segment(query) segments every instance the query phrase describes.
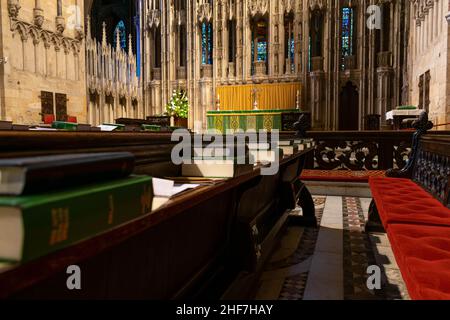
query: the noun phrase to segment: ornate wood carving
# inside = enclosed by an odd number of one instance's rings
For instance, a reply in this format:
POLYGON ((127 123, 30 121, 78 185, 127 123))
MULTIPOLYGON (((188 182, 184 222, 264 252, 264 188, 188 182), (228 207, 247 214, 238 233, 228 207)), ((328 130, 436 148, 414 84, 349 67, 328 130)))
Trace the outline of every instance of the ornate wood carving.
POLYGON ((311 130, 312 125, 311 114, 309 113, 302 113, 298 119, 298 121, 293 124, 293 127, 296 131, 296 136, 299 138, 306 138, 308 129, 309 130, 311 130))
POLYGON ((362 170, 366 169, 369 170, 373 170, 378 169, 378 162, 377 158, 378 154, 378 147, 376 143, 368 141, 321 141, 318 145, 315 151, 315 159, 320 169, 330 170, 339 169, 362 170))
POLYGON ((386 170, 392 168, 403 168, 405 165, 411 151, 412 132, 387 132, 378 131, 356 132, 326 132, 308 131, 308 137, 313 138, 317 144, 314 156, 310 161, 308 165, 308 169, 337 170, 386 170))
POLYGON ((449 204, 447 200, 448 198, 448 193, 450 170, 450 155, 439 154, 421 149, 418 153, 415 168, 412 179, 417 182, 425 189, 443 203, 449 204))
POLYGON ((412 149, 410 157, 405 166, 402 170, 396 169, 391 169, 386 172, 386 176, 391 177, 396 177, 411 178, 416 160, 419 152, 419 144, 421 136, 427 133, 427 131, 433 129, 433 123, 428 120, 428 114, 424 111, 419 117, 419 119, 413 123, 413 127, 416 131, 413 136, 412 145, 412 149))

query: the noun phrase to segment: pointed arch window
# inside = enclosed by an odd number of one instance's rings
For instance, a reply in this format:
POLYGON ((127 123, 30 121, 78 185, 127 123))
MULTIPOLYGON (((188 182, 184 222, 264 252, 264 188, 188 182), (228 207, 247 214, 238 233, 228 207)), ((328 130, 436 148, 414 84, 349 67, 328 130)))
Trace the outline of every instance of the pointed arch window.
POLYGON ((252 61, 262 61, 267 62, 267 55, 268 51, 267 42, 267 31, 268 33, 267 22, 262 19, 254 23, 252 34, 252 61), (255 42, 257 47, 255 51, 255 42), (254 56, 256 52, 256 57, 254 56))
POLYGON ((213 55, 212 57, 213 49, 213 35, 212 24, 210 23, 202 23, 201 27, 201 31, 202 53, 202 64, 207 64, 212 65, 213 63, 213 55))
POLYGON ((268 21, 266 17, 264 17, 252 21, 252 31, 251 54, 251 58, 253 62, 251 66, 251 74, 254 75, 256 74, 256 62, 265 62, 266 66, 266 74, 268 63, 268 21))
POLYGON ((355 29, 355 12, 354 8, 350 7, 342 7, 342 22, 341 26, 342 30, 341 42, 342 62, 342 68, 344 68, 344 61, 345 57, 350 56, 354 56, 356 52, 355 39, 356 34, 355 29))
POLYGON ((255 41, 253 41, 252 44, 252 60, 254 61, 258 61, 258 62, 262 61, 266 62, 267 60, 267 43, 266 41, 262 41, 257 43, 257 51, 256 49, 257 56, 255 60, 254 53, 255 55, 254 46, 255 41))
POLYGON ((117 34, 119 34, 120 47, 125 50, 127 46, 126 41, 126 29, 125 24, 123 20, 122 20, 118 22, 114 31, 113 43, 115 48, 117 45, 117 34))
POLYGON ((284 53, 285 51, 286 71, 289 73, 294 71, 295 69, 295 50, 294 27, 294 15, 292 14, 288 14, 290 15, 285 15, 284 21, 285 31, 285 48, 284 53))

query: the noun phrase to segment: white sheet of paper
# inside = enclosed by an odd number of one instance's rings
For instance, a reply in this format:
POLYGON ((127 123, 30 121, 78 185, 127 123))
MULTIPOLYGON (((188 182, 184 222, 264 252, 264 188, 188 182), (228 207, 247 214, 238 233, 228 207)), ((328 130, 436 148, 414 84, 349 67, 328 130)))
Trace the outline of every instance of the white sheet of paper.
POLYGON ((174 181, 170 180, 163 179, 157 178, 152 178, 154 196, 157 197, 165 197, 169 198, 174 196, 180 193, 190 189, 194 189, 200 186, 201 185, 195 184, 189 184, 175 185, 174 181))
POLYGON ((102 130, 100 131, 110 132, 115 131, 113 130, 117 129, 117 126, 105 125, 99 125, 101 126, 97 126, 102 130))
POLYGON ((181 193, 187 190, 194 189, 200 186, 201 185, 195 184, 184 184, 182 185, 176 186, 173 188, 173 192, 172 196, 176 195, 177 194, 181 193))

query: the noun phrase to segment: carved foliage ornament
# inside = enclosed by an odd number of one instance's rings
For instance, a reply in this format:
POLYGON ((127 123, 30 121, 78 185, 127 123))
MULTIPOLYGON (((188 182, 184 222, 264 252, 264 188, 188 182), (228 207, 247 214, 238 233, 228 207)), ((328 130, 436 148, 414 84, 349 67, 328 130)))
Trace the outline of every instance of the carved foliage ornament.
POLYGON ((236 7, 235 0, 228 0, 227 7, 227 19, 229 20, 233 20, 235 18, 236 12, 236 7))
POLYGON ((198 22, 201 23, 207 23, 211 22, 213 14, 212 6, 213 5, 207 2, 206 2, 198 5, 197 12, 198 22))
POLYGON ((425 19, 428 14, 434 6, 434 2, 438 2, 440 0, 411 0, 412 3, 414 8, 413 11, 413 15, 417 26, 420 26, 421 24, 425 19))
POLYGON ((57 34, 62 35, 65 29, 65 18, 61 16, 59 16, 55 18, 55 20, 56 30, 57 34))
POLYGON ((20 3, 19 5, 19 0, 8 0, 8 13, 11 18, 16 19, 18 16, 19 12, 21 8, 20 3))
POLYGON ((311 10, 313 10, 317 9, 322 10, 326 7, 326 1, 324 0, 310 0, 309 2, 309 6, 311 10))
POLYGON ((44 21, 44 17, 43 10, 40 8, 34 8, 33 13, 34 19, 34 23, 37 27, 42 28, 44 21))
POLYGON ((290 13, 294 11, 295 7, 295 0, 284 0, 282 1, 285 12, 286 13, 290 13))
POLYGON ((268 14, 269 6, 269 1, 267 0, 249 0, 248 5, 249 13, 251 17, 260 16, 264 16, 267 12, 268 14))
MULTIPOLYGON (((21 7, 18 0, 8 0, 8 13, 11 19, 10 24, 10 28, 13 33, 17 32, 20 36, 22 41, 27 41, 30 35, 34 44, 38 44, 42 41, 47 49, 54 44, 55 50, 59 50, 62 43, 66 54, 72 49, 75 55, 80 52, 83 35, 77 35, 75 39, 66 37, 61 34, 64 32, 65 25, 63 17, 56 17, 56 32, 42 29, 44 18, 42 9, 38 8, 35 8, 34 13, 33 22, 31 23, 18 19, 19 12, 21 7)), ((77 29, 83 33, 81 26, 77 29)))
POLYGON ((319 141, 318 145, 315 151, 315 158, 318 168, 328 170, 340 169, 361 170, 373 170, 378 169, 378 162, 379 148, 375 142, 367 141, 339 141, 331 140, 319 141))
POLYGON ((149 29, 156 29, 160 26, 161 20, 161 14, 160 10, 156 9, 152 9, 148 14, 147 19, 147 24, 149 29))
POLYGON ((416 131, 413 136, 412 149, 409 159, 406 164, 405 167, 400 170, 393 169, 386 172, 386 177, 407 178, 411 178, 412 176, 414 167, 419 150, 419 144, 421 136, 427 133, 427 131, 432 129, 434 125, 428 118, 428 112, 422 112, 418 119, 413 123, 413 127, 416 131))

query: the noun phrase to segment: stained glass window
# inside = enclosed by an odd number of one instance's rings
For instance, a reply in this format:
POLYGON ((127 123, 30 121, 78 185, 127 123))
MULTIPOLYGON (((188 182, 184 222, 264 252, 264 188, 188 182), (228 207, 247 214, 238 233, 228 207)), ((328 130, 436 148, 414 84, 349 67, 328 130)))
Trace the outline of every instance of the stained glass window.
POLYGON ((284 34, 285 46, 285 60, 287 61, 286 70, 291 72, 295 71, 295 42, 294 38, 295 36, 293 31, 294 27, 294 16, 292 15, 287 15, 284 20, 285 36, 284 34))
MULTIPOLYGON (((260 40, 258 41, 257 52, 257 61, 262 61, 266 62, 267 60, 267 42, 265 41, 260 40)), ((252 61, 254 61, 254 42, 253 40, 251 45, 252 57, 252 61)))
POLYGON ((258 53, 258 61, 266 61, 267 57, 267 42, 263 41, 264 42, 258 42, 257 55, 258 53))
POLYGON ((202 26, 202 64, 213 64, 213 59, 212 54, 213 48, 212 27, 213 26, 209 23, 203 23, 202 26))
POLYGON ((308 46, 308 70, 311 71, 312 59, 312 55, 311 44, 312 40, 311 42, 311 36, 309 37, 308 46))
POLYGON ((113 43, 115 48, 117 44, 116 42, 117 40, 117 35, 119 32, 120 46, 121 48, 125 50, 127 46, 126 39, 126 31, 125 24, 123 20, 121 20, 117 25, 114 32, 114 36, 113 43))
POLYGON ((295 42, 293 38, 294 37, 292 37, 289 42, 289 47, 291 63, 291 70, 292 72, 295 71, 294 58, 295 60, 295 42))
POLYGON ((353 40, 354 38, 354 13, 353 8, 347 7, 342 8, 342 57, 350 56, 354 54, 353 40))

